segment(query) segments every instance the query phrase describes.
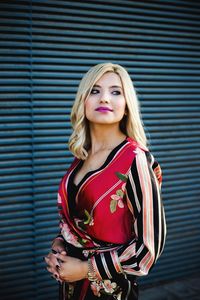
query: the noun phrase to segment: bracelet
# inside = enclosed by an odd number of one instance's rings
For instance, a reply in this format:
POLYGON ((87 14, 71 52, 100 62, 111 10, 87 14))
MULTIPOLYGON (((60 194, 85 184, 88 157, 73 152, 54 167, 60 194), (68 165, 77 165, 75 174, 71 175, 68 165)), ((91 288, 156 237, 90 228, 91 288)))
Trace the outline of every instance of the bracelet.
POLYGON ((91 259, 88 259, 88 270, 87 277, 89 281, 96 281, 97 279, 95 271, 93 267, 91 259))

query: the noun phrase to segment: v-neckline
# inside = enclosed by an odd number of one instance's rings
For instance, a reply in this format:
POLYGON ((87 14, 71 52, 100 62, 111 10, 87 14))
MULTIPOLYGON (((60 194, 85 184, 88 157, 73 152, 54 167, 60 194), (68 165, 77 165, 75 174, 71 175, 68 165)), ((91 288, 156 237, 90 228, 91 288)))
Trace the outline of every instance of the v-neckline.
POLYGON ((106 159, 102 165, 98 168, 94 170, 88 171, 79 182, 78 184, 75 184, 74 181, 75 176, 77 173, 81 168, 83 166, 84 160, 80 160, 74 169, 70 177, 71 177, 71 184, 73 184, 73 187, 78 190, 80 187, 88 177, 90 177, 92 174, 97 172, 105 168, 107 165, 112 159, 116 153, 122 146, 128 142, 127 136, 124 140, 113 149, 111 151, 108 155, 106 159))

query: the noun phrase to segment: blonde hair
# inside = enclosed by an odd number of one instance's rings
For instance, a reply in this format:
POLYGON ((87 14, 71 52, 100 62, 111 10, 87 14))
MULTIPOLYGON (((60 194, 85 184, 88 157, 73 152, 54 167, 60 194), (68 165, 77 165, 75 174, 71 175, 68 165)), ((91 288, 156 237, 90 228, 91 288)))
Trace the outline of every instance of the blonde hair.
POLYGON ((117 64, 109 63, 102 63, 94 66, 90 68, 88 72, 84 75, 79 85, 74 104, 72 108, 71 115, 71 121, 73 129, 73 132, 69 140, 69 148, 72 153, 78 158, 85 160, 88 155, 88 151, 91 143, 90 138, 89 125, 87 120, 85 114, 84 104, 92 89, 94 85, 104 74, 108 72, 112 72, 116 73, 120 77, 122 84, 123 89, 126 102, 126 107, 127 113, 120 122, 120 128, 123 133, 132 138, 142 146, 146 147, 147 141, 142 122, 140 115, 140 111, 139 104, 135 90, 131 79, 128 73, 125 68, 117 64))

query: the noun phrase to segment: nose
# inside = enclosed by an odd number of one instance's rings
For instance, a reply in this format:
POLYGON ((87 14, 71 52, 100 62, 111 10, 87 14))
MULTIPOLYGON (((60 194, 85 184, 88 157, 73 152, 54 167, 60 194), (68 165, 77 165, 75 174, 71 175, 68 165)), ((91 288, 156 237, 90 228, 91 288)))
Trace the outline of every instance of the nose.
POLYGON ((100 103, 109 103, 110 101, 109 96, 109 92, 105 90, 103 91, 102 89, 100 96, 100 103))
POLYGON ((108 98, 104 98, 106 97, 100 99, 100 103, 109 103, 109 102, 108 98))

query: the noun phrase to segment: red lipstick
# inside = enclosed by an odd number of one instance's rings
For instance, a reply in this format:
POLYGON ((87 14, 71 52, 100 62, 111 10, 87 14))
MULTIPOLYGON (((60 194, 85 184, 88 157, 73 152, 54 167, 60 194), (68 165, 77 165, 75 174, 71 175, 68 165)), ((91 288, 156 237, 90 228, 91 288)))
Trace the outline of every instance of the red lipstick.
POLYGON ((99 108, 95 109, 96 111, 103 112, 109 111, 112 112, 113 110, 107 107, 97 107, 99 108))

